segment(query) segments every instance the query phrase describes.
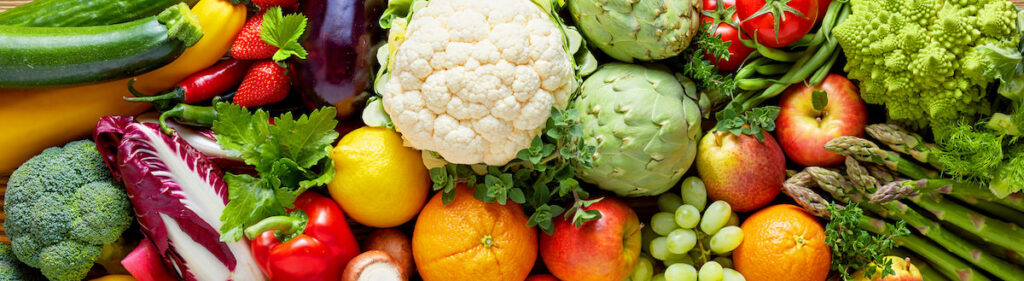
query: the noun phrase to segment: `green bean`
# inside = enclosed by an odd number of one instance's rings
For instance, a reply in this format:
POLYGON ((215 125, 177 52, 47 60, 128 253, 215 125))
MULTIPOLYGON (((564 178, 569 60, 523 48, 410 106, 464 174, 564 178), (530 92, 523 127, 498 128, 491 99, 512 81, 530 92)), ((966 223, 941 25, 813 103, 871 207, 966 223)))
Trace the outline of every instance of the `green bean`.
POLYGON ((756 67, 757 73, 763 75, 777 75, 786 73, 792 68, 793 64, 781 63, 773 64, 763 65, 756 67))
POLYGON ((840 53, 838 50, 834 51, 832 55, 825 64, 816 71, 811 77, 809 81, 810 85, 817 85, 821 83, 830 72, 832 68, 840 53))
MULTIPOLYGON (((835 52, 838 52, 837 47, 838 44, 836 40, 828 40, 818 48, 813 46, 808 48, 804 56, 794 63, 793 68, 775 83, 767 88, 757 96, 742 102, 742 110, 748 110, 758 105, 764 101, 780 94, 793 83, 802 81, 820 68, 829 58, 833 57, 835 52), (813 52, 813 55, 807 56, 813 52)), ((849 15, 850 9, 848 5, 844 5, 837 20, 841 22, 849 15)))
POLYGON ((757 43, 755 37, 755 50, 763 56, 770 59, 781 62, 793 62, 797 60, 801 57, 801 52, 787 52, 779 49, 773 48, 768 47, 757 43))
POLYGON ((762 78, 748 78, 746 79, 736 80, 737 88, 748 91, 754 91, 764 89, 775 83, 775 81, 770 79, 762 78))
POLYGON ((767 63, 772 60, 765 58, 757 58, 744 65, 742 68, 737 71, 734 80, 739 80, 747 78, 751 76, 757 72, 758 67, 767 63))

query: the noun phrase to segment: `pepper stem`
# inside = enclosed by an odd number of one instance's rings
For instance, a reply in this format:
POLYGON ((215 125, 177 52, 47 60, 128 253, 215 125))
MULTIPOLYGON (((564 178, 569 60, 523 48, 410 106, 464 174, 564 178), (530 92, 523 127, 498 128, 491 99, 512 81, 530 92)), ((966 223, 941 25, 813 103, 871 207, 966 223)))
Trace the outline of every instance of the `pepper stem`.
POLYGON ((174 38, 183 42, 185 47, 190 47, 197 43, 202 38, 204 34, 203 30, 199 23, 198 17, 190 11, 186 3, 180 3, 166 9, 156 16, 159 22, 165 24, 168 29, 168 36, 174 38))
POLYGON ((259 235, 267 231, 275 231, 275 234, 280 241, 285 242, 303 233, 308 221, 308 216, 301 210, 297 210, 286 215, 269 217, 245 229, 245 234, 249 239, 253 239, 259 235))

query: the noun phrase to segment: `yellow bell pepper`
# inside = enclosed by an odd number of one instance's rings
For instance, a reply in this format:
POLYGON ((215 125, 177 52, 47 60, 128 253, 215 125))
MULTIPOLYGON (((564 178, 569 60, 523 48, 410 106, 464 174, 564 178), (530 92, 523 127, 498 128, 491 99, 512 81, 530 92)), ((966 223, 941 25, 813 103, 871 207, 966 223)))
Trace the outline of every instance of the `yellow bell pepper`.
MULTIPOLYGON (((69 88, 17 90, 0 90, 0 160, 0 172, 13 170, 26 160, 48 147, 62 145, 69 141, 89 136, 100 117, 112 115, 136 115, 149 109, 149 103, 135 103, 123 101, 122 97, 131 95, 127 88, 127 79, 69 88)), ((143 93, 151 94, 168 89, 191 74, 212 66, 227 52, 246 19, 246 8, 242 5, 232 5, 229 0, 201 0, 191 9, 197 16, 204 32, 203 38, 174 61, 167 65, 139 76, 134 86, 143 93)))
POLYGON ((103 277, 95 279, 91 279, 90 281, 137 281, 136 279, 129 275, 108 275, 103 277))

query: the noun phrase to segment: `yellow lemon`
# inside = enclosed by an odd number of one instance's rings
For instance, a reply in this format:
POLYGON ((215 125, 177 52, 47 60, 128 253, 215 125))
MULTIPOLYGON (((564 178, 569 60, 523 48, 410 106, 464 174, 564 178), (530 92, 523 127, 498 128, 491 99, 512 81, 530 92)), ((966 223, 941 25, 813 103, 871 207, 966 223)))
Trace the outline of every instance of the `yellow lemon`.
POLYGON ((330 157, 334 160, 336 174, 333 180, 328 186, 329 191, 334 200, 338 202, 348 216, 358 222, 371 227, 386 228, 398 226, 414 218, 425 203, 430 187, 429 173, 422 162, 421 153, 414 149, 404 146, 401 136, 389 128, 361 127, 344 136, 333 150, 330 157))

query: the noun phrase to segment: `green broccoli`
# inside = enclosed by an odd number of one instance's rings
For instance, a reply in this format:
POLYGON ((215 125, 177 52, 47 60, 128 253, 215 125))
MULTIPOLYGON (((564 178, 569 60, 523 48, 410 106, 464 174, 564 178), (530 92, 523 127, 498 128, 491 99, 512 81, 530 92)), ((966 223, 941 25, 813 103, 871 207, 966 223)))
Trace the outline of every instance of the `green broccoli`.
POLYGON ((4 201, 4 210, 7 216, 4 225, 16 256, 27 265, 39 269, 50 281, 77 281, 83 279, 99 257, 104 245, 115 242, 133 221, 129 199, 125 191, 112 177, 93 142, 88 140, 70 142, 65 146, 48 148, 19 167, 10 177, 4 201))
POLYGON ((868 103, 886 105, 890 119, 915 128, 931 126, 938 137, 945 136, 949 128, 966 116, 970 118, 979 114, 990 114, 991 108, 986 89, 994 79, 985 73, 991 64, 989 58, 979 46, 1014 49, 1020 40, 1016 26, 1017 14, 1011 2, 1003 0, 851 0, 853 13, 832 31, 847 56, 845 69, 851 78, 860 81, 861 97, 868 103))
POLYGON ((43 281, 45 280, 38 270, 28 267, 16 258, 10 245, 0 243, 0 281, 43 281))

